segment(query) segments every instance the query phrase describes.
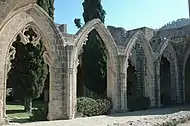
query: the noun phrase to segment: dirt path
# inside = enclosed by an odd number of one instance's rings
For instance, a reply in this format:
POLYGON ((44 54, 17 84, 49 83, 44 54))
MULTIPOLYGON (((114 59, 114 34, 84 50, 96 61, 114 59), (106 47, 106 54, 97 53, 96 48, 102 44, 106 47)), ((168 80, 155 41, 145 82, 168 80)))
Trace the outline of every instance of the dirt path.
POLYGON ((185 123, 179 124, 176 126, 190 126, 190 121, 185 123))
MULTIPOLYGON (((188 106, 179 106, 181 107, 166 108, 162 108, 152 109, 141 111, 131 112, 119 114, 114 114, 107 116, 100 116, 84 118, 78 118, 71 120, 50 121, 42 122, 36 122, 20 124, 12 124, 10 125, 25 126, 105 126, 112 125, 115 123, 124 123, 130 121, 136 121, 145 118, 149 118, 162 115, 170 114, 175 113, 181 111, 186 111, 190 110, 190 107, 188 106)), ((190 126, 190 124, 188 125, 189 126, 190 126)))

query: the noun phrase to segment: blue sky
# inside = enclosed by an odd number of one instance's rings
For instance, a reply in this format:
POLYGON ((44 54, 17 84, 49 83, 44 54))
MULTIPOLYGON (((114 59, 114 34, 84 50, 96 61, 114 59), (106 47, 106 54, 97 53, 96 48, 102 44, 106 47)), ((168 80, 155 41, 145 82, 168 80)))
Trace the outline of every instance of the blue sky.
MULTIPOLYGON (((105 24, 108 25, 112 25, 118 27, 122 27, 128 30, 140 27, 142 27, 146 26, 152 28, 158 28, 171 21, 175 20, 179 18, 188 18, 189 13, 188 12, 188 0, 102 0, 102 3, 103 7, 107 14, 106 15, 106 20, 105 24)), ((83 19, 82 16, 83 11, 82 2, 85 0, 55 0, 55 22, 61 24, 67 24, 68 29, 68 33, 70 33, 74 34, 77 32, 77 28, 75 27, 74 20, 75 18, 79 18, 83 19)))

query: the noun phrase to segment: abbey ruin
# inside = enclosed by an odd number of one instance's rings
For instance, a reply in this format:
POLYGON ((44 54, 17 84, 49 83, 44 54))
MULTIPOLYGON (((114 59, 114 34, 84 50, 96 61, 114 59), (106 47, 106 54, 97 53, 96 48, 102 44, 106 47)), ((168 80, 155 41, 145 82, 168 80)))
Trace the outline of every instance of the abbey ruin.
POLYGON ((128 111, 127 102, 127 95, 128 83, 131 82, 127 80, 129 76, 127 70, 129 63, 135 68, 137 76, 136 83, 137 92, 139 92, 143 95, 149 97, 151 103, 151 107, 159 107, 165 104, 175 104, 190 103, 190 94, 188 91, 190 88, 190 64, 190 26, 165 30, 156 30, 145 27, 127 31, 122 28, 118 28, 111 26, 105 27, 98 18, 89 22, 80 29, 76 34, 72 35, 65 32, 64 27, 56 25, 46 13, 46 12, 37 5, 34 0, 16 0, 12 1, 8 0, 0 0, 0 7, 0 72, 0 122, 4 123, 6 119, 6 112, 5 108, 6 104, 6 85, 7 71, 9 70, 10 58, 16 51, 11 46, 19 34, 24 42, 32 42, 33 44, 37 43, 40 39, 43 40, 46 50, 44 57, 50 68, 49 108, 48 119, 50 120, 65 119, 71 119, 75 117, 76 109, 77 70, 78 60, 78 56, 83 45, 88 38, 88 34, 93 30, 97 31, 104 42, 108 50, 107 81, 107 96, 112 99, 113 107, 113 111, 128 111), (29 39, 25 32, 31 28, 36 34, 35 36, 29 35, 33 38, 29 39))

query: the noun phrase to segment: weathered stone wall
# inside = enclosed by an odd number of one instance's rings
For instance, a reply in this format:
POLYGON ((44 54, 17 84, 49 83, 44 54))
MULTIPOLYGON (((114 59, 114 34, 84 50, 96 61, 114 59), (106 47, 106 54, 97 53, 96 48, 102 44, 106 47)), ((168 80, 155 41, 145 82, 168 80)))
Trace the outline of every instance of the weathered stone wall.
POLYGON ((189 26, 181 27, 183 28, 164 30, 160 31, 144 27, 128 31, 122 28, 118 28, 111 26, 105 27, 101 21, 97 19, 92 20, 83 26, 75 35, 67 34, 65 30, 60 29, 54 24, 49 16, 39 6, 35 4, 35 0, 15 0, 13 3, 8 0, 0 1, 0 62, 1 60, 0 70, 0 122, 5 121, 6 78, 8 61, 7 60, 9 48, 15 37, 23 28, 29 24, 35 25, 42 35, 42 39, 47 50, 44 58, 50 67, 50 81, 49 98, 50 96, 48 120, 74 118, 76 111, 76 88, 77 84, 76 77, 78 60, 78 56, 83 45, 87 39, 89 34, 92 30, 96 30, 106 45, 108 51, 107 92, 107 96, 112 99, 113 107, 113 111, 127 111, 127 75, 128 59, 132 59, 132 62, 138 72, 137 75, 137 86, 144 96, 150 97, 151 107, 160 106, 160 66, 161 56, 163 55, 167 58, 171 65, 170 67, 172 88, 171 89, 172 99, 174 103, 180 103, 185 101, 184 90, 185 86, 184 79, 184 74, 185 66, 190 50, 189 40, 190 30, 189 26))

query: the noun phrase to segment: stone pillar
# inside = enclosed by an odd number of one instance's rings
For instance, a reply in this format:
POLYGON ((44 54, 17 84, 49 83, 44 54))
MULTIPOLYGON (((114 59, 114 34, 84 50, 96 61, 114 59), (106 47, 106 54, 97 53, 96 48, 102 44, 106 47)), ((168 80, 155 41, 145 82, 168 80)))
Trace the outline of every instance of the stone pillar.
POLYGON ((120 110, 120 84, 118 82, 118 64, 115 64, 115 66, 113 66, 114 64, 113 65, 108 57, 107 66, 107 97, 111 99, 112 101, 113 106, 112 111, 115 112, 119 110, 120 110))
POLYGON ((72 55, 73 47, 72 45, 67 45, 65 48, 66 53, 67 57, 67 83, 66 81, 67 85, 67 102, 66 100, 67 108, 67 115, 69 119, 73 119, 75 116, 76 110, 77 112, 76 108, 77 102, 76 93, 77 87, 76 89, 77 85, 77 65, 78 57, 77 59, 73 59, 72 55))
POLYGON ((119 108, 123 111, 127 111, 128 110, 127 105, 127 67, 128 61, 126 60, 126 56, 120 56, 118 57, 119 69, 119 78, 118 76, 119 80, 120 90, 121 91, 120 98, 121 102, 120 100, 121 108, 119 108))
POLYGON ((182 62, 178 64, 179 79, 179 85, 178 83, 179 87, 178 90, 179 94, 179 98, 177 99, 179 99, 179 103, 185 103, 185 82, 184 77, 185 79, 184 75, 185 76, 184 74, 183 67, 182 63, 184 62, 180 61, 178 62, 182 62))
POLYGON ((154 62, 154 64, 155 68, 154 66, 155 72, 155 103, 157 107, 160 107, 161 106, 161 102, 160 99, 161 101, 160 96, 160 58, 158 58, 157 61, 154 62))
POLYGON ((64 82, 66 78, 64 70, 64 68, 62 68, 60 64, 56 63, 58 64, 50 66, 50 79, 49 96, 49 107, 48 120, 54 120, 63 119, 67 119, 67 114, 64 112, 67 110, 66 106, 68 106, 64 103, 66 103, 66 99, 67 95, 66 90, 66 83, 64 82))

